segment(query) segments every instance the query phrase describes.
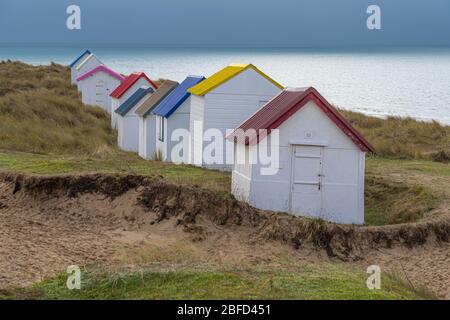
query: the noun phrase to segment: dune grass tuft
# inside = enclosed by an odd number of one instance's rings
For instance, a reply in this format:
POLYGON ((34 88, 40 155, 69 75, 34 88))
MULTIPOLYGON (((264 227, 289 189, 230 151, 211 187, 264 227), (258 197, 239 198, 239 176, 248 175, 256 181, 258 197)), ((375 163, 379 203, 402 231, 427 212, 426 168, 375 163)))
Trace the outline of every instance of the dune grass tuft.
POLYGON ((404 223, 417 221, 423 218, 424 214, 430 211, 436 207, 438 203, 437 197, 428 189, 422 186, 414 185, 392 181, 392 180, 382 177, 367 176, 365 183, 365 222, 369 225, 380 225, 404 223))
POLYGON ((70 85, 69 68, 54 64, 47 66, 32 66, 19 62, 0 62, 0 149, 41 153, 107 156, 116 152, 116 134, 109 126, 109 115, 100 108, 82 105, 79 95, 75 87, 70 85))
POLYGON ((441 158, 433 156, 433 154, 441 153, 445 155, 450 155, 450 126, 444 126, 435 121, 429 122, 419 121, 411 118, 389 117, 384 119, 365 115, 355 112, 344 110, 340 110, 344 116, 357 130, 361 132, 370 143, 375 147, 377 155, 385 157, 403 159, 431 159, 439 162, 441 158))

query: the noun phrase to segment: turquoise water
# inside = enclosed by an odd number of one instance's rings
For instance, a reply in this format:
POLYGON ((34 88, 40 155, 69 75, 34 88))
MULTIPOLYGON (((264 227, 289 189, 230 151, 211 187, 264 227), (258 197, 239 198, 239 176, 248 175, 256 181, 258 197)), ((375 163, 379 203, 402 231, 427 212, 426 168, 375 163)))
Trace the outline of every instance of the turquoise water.
MULTIPOLYGON (((91 48, 100 59, 111 68, 124 74, 136 71, 145 71, 152 78, 167 78, 180 81, 187 75, 192 74, 208 76, 228 64, 234 62, 253 63, 285 86, 297 87, 314 86, 332 103, 342 108, 379 116, 393 115, 408 116, 424 120, 433 119, 446 124, 450 124, 450 48, 382 48, 361 50, 268 49, 223 49, 155 48, 91 48)), ((67 65, 85 48, 23 47, 0 47, 0 60, 20 60, 34 64, 47 64, 51 61, 67 65)))

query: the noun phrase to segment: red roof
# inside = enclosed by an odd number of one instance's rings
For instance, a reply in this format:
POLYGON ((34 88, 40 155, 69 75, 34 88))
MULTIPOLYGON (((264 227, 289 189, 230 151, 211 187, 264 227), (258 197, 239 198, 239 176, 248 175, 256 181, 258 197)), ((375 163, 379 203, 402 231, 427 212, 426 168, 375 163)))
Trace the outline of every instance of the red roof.
POLYGON ((129 88, 135 84, 138 80, 142 78, 146 79, 149 84, 156 90, 157 86, 150 78, 149 79, 145 73, 141 72, 140 73, 136 72, 137 73, 133 73, 126 78, 110 95, 112 97, 118 99, 123 96, 129 88))
POLYGON ((341 129, 343 133, 347 135, 362 151, 374 152, 373 146, 354 128, 350 124, 314 87, 295 89, 288 89, 284 90, 267 103, 230 133, 227 138, 233 140, 239 143, 251 144, 259 142, 259 130, 266 129, 268 134, 274 129, 278 128, 281 124, 303 107, 307 102, 312 101, 341 129), (255 129, 257 134, 253 139, 245 138, 235 132, 239 129, 246 131, 250 129, 255 129))

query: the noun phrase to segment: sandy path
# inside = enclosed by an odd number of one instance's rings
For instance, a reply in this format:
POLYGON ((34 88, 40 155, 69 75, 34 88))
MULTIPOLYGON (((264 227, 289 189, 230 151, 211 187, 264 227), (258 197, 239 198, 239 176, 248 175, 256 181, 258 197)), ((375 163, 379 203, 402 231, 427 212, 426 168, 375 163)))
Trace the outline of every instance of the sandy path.
POLYGON ((373 264, 380 266, 382 272, 388 272, 400 278, 407 284, 420 291, 424 289, 432 292, 442 299, 450 299, 450 244, 436 246, 428 246, 412 249, 399 248, 390 250, 378 250, 369 252, 365 257, 364 261, 360 262, 361 267, 366 267, 373 264))

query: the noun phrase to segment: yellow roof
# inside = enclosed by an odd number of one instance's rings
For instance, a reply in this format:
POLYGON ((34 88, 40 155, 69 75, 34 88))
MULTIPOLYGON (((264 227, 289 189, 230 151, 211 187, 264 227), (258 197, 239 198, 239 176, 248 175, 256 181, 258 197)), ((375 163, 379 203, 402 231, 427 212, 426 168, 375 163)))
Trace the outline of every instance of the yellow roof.
POLYGON ((251 64, 230 64, 230 65, 219 71, 203 81, 189 89, 188 92, 197 95, 202 96, 204 95, 213 89, 219 86, 240 73, 250 68, 251 68, 260 74, 265 78, 281 89, 283 89, 283 86, 271 78, 256 67, 251 64))

